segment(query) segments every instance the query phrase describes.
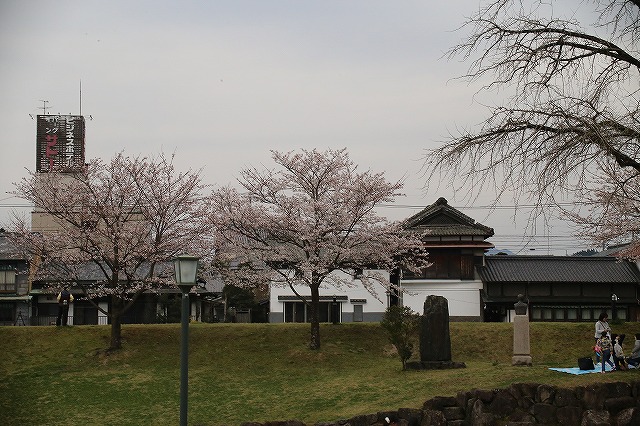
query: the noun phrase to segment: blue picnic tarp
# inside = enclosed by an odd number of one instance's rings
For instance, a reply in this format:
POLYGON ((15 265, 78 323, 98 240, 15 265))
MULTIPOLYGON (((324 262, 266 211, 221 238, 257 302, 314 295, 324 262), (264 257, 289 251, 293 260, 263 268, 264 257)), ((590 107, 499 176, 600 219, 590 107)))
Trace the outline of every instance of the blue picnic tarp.
MULTIPOLYGON (((601 364, 595 364, 595 368, 592 370, 581 370, 577 367, 563 368, 548 368, 551 370, 571 374, 575 375, 579 375, 593 373, 601 373, 601 364)), ((609 364, 605 364, 605 371, 608 372, 612 370, 609 364)))

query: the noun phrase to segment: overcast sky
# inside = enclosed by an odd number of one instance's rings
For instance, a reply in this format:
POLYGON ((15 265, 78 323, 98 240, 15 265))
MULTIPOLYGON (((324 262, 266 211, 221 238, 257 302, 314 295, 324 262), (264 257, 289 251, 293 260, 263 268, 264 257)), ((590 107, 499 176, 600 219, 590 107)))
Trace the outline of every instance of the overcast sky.
POLYGON ((509 210, 490 213, 476 206, 487 205, 489 198, 471 204, 449 192, 445 186, 425 192, 421 168, 425 149, 439 145, 456 128, 475 126, 487 112, 473 96, 479 87, 451 79, 464 73, 469 66, 460 60, 448 61, 443 54, 465 35, 456 29, 478 8, 478 0, 457 0, 452 2, 351 0, 293 1, 268 0, 188 1, 114 1, 72 0, 40 1, 0 0, 0 123, 3 139, 0 166, 0 223, 5 223, 14 206, 25 202, 6 194, 28 169, 35 169, 36 122, 29 117, 43 113, 44 100, 50 114, 80 114, 86 117, 86 158, 109 159, 121 150, 130 155, 150 155, 175 152, 178 169, 203 169, 203 181, 217 185, 233 183, 242 167, 272 164, 269 150, 346 148, 359 168, 385 173, 389 180, 404 180, 406 197, 396 200, 401 207, 384 209, 385 215, 394 220, 409 217, 441 196, 473 218, 495 229, 494 243, 500 247, 546 254, 549 242, 554 254, 569 254, 581 248, 559 236, 570 234, 565 225, 537 229, 537 234, 553 236, 527 246, 520 242, 524 233, 522 222, 514 224, 509 210))

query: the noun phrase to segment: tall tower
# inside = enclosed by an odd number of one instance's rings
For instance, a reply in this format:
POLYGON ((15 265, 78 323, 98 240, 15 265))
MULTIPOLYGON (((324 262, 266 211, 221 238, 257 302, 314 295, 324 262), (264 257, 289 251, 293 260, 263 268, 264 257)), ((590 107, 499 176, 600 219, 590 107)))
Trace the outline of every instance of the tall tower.
MULTIPOLYGON (((37 115, 36 157, 36 172, 44 178, 47 173, 55 171, 70 176, 82 172, 85 166, 85 121, 83 116, 77 115, 37 115)), ((52 217, 44 212, 36 204, 31 219, 33 232, 44 232, 58 228, 52 217)))

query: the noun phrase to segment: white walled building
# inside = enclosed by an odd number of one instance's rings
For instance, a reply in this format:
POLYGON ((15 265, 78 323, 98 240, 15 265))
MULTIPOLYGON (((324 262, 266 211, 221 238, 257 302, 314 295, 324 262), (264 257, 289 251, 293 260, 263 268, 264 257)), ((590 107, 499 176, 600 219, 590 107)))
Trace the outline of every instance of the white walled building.
MULTIPOLYGON (((389 303, 389 296, 384 286, 380 285, 375 288, 375 295, 366 290, 362 285, 359 279, 352 278, 352 286, 346 289, 344 285, 338 287, 334 286, 330 276, 325 281, 320 289, 320 322, 371 322, 380 321, 389 303)), ((308 313, 306 305, 302 299, 293 293, 289 287, 272 286, 270 292, 270 307, 269 322, 273 323, 292 322, 308 322, 308 313)), ((310 289, 305 286, 296 286, 296 293, 310 301, 310 289)), ((343 272, 335 272, 336 276, 339 274, 348 279, 348 275, 343 272)), ((377 271, 386 275, 388 280, 389 274, 383 271, 377 271)))
POLYGON ((424 233, 423 239, 429 253, 429 260, 434 264, 419 274, 405 273, 401 282, 403 291, 402 304, 421 314, 426 297, 430 295, 442 296, 448 300, 450 320, 465 321, 482 321, 484 317, 482 296, 483 292, 483 283, 476 269, 484 265, 485 251, 495 246, 485 240, 494 235, 493 229, 479 223, 449 205, 446 199, 440 197, 436 202, 405 221, 405 229, 424 233))
MULTIPOLYGON (((418 274, 385 272, 392 282, 400 288, 400 295, 391 294, 381 285, 375 289, 376 295, 372 295, 360 283, 359 279, 351 278, 354 286, 335 288, 329 278, 320 291, 321 309, 319 322, 373 322, 380 321, 388 306, 398 304, 408 307, 422 315, 425 298, 430 295, 442 296, 448 300, 450 319, 461 321, 483 321, 483 303, 482 299, 483 283, 476 270, 476 266, 484 264, 484 251, 494 246, 485 239, 493 236, 493 229, 480 224, 449 205, 446 199, 440 198, 436 202, 405 221, 405 229, 426 234, 423 239, 426 244, 432 266, 418 274)), ((307 309, 304 302, 288 287, 272 287, 270 297, 270 322, 307 322, 307 309)), ((300 296, 310 298, 309 288, 295 289, 300 296)))

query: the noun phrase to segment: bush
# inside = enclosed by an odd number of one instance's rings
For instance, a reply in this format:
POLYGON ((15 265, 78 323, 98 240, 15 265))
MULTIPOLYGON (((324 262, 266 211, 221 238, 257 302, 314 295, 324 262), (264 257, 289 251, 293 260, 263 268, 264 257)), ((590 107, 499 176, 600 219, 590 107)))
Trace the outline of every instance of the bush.
POLYGON ((413 353, 413 343, 419 329, 419 315, 413 311, 409 307, 391 306, 386 310, 381 323, 382 327, 387 331, 389 340, 395 347, 399 355, 404 371, 406 368, 406 363, 413 353))

